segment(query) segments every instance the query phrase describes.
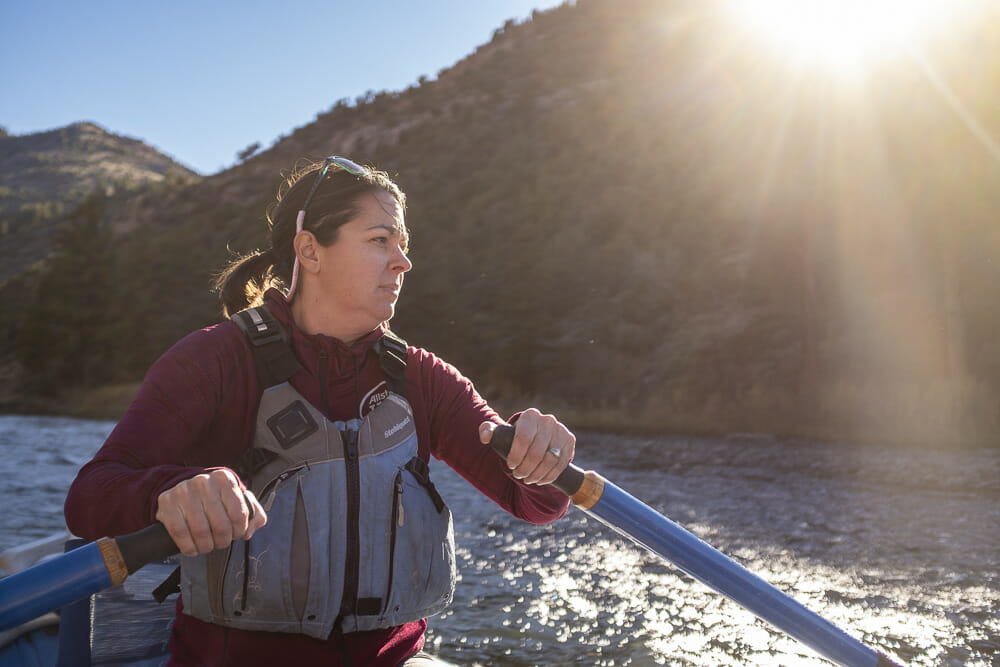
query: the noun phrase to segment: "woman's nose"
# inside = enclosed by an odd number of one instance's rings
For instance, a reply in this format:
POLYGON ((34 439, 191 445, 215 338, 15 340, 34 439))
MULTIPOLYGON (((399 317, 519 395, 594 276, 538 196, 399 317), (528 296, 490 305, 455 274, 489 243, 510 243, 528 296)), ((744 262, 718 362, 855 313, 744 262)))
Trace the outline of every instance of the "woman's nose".
POLYGON ((412 267, 412 262, 407 255, 403 252, 402 248, 397 248, 397 252, 395 254, 393 268, 399 270, 404 273, 409 271, 412 267))

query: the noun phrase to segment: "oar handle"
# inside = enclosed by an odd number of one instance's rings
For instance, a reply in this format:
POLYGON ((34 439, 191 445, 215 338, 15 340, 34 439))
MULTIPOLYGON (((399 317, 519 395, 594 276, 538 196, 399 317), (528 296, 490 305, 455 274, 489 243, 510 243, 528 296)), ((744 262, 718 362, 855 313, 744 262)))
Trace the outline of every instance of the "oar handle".
MULTIPOLYGON (((572 498, 583 486, 586 474, 584 470, 570 463, 551 485, 572 498)), ((506 459, 511 451, 515 430, 513 425, 501 424, 496 427, 489 445, 501 458, 506 459)))
POLYGON ((139 569, 147 564, 165 559, 180 552, 162 523, 157 522, 143 529, 114 539, 121 553, 128 574, 132 574, 139 569))

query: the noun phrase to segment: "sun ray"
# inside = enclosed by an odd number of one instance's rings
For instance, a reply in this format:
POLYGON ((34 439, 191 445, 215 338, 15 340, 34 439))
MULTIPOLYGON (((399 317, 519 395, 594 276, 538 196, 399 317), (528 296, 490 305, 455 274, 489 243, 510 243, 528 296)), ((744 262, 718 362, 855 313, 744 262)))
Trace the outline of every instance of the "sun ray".
POLYGON ((977 140, 984 149, 996 162, 1000 163, 1000 146, 980 123, 972 113, 962 102, 929 62, 919 53, 911 52, 910 56, 935 90, 958 117, 969 131, 977 140))

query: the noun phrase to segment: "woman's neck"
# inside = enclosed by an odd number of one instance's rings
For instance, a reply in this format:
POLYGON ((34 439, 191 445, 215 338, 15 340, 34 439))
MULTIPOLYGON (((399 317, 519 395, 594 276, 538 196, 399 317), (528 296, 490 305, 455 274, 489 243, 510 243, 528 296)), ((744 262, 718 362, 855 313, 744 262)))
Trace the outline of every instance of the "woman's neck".
POLYGON ((355 328, 351 328, 340 318, 323 307, 321 303, 310 301, 308 295, 297 294, 290 305, 292 316, 299 329, 310 335, 323 335, 337 339, 350 347, 370 332, 371 330, 359 331, 355 328))

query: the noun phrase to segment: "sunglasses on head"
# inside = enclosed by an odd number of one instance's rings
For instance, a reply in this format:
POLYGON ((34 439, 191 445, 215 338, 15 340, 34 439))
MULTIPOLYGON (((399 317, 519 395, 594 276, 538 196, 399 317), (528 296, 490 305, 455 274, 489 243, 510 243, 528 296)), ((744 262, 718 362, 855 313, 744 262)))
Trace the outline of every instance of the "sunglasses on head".
MULTIPOLYGON (((349 159, 339 156, 330 156, 325 159, 309 192, 306 197, 302 206, 299 212, 299 217, 303 218, 305 213, 312 198, 332 165, 336 166, 350 174, 356 176, 362 176, 367 174, 368 170, 349 159)), ((301 232, 301 226, 296 230, 301 232)))
MULTIPOLYGON (((355 176, 363 176, 367 174, 368 170, 349 159, 339 156, 330 156, 325 159, 310 190, 297 214, 296 225, 296 234, 303 231, 306 212, 310 202, 325 177, 329 171, 331 166, 335 166, 348 173, 355 176)), ((294 261, 291 283, 285 297, 287 301, 291 301, 296 288, 299 270, 299 262, 297 256, 294 261)))

